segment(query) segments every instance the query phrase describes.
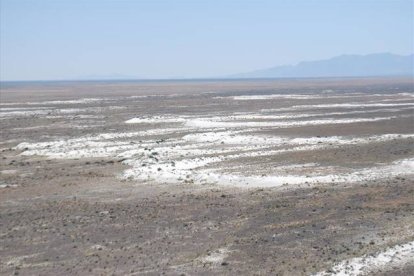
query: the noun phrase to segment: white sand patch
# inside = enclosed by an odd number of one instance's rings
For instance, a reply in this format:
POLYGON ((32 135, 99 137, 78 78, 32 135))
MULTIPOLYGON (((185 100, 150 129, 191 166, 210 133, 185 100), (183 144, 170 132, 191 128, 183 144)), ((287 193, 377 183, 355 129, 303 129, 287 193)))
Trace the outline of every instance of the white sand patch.
POLYGON ((70 117, 73 119, 103 119, 106 117, 103 115, 91 115, 83 114, 80 114, 76 115, 70 117))
POLYGON ((343 276, 365 275, 370 273, 374 273, 380 271, 390 271, 396 268, 404 267, 405 265, 414 263, 414 241, 401 245, 397 245, 380 252, 374 254, 343 261, 333 267, 329 271, 325 271, 314 274, 316 276, 340 275, 343 276))
POLYGON ((380 108, 385 107, 395 109, 399 108, 404 110, 408 109, 412 109, 414 107, 414 103, 379 103, 354 103, 332 104, 320 104, 312 105, 314 104, 300 105, 294 105, 290 107, 286 107, 269 109, 262 109, 261 112, 295 112, 305 110, 330 109, 351 109, 374 108, 380 108))
POLYGON ((228 248, 220 248, 213 251, 207 253, 207 255, 197 258, 196 261, 200 262, 204 264, 220 264, 223 262, 230 252, 228 248))
POLYGON ((19 144, 16 148, 21 150, 28 149, 21 153, 23 155, 41 155, 59 159, 83 158, 100 157, 110 157, 116 155, 117 152, 133 148, 133 145, 130 145, 130 143, 117 141, 118 142, 103 142, 89 141, 75 142, 57 141, 55 142, 46 142, 34 144, 27 143, 23 143, 19 144))
POLYGON ((118 109, 124 109, 127 107, 109 106, 107 107, 85 107, 69 108, 55 109, 54 111, 59 114, 65 114, 84 113, 101 113, 109 110, 118 109))
POLYGON ((34 253, 36 254, 26 255, 11 257, 9 257, 7 262, 5 264, 9 266, 22 266, 26 260, 31 259, 41 254, 39 253, 34 253))
POLYGON ((125 161, 125 164, 130 165, 134 168, 128 169, 122 174, 122 178, 127 179, 155 181, 163 183, 177 183, 181 181, 190 181, 193 183, 201 183, 205 178, 204 174, 200 174, 195 170, 214 162, 218 162, 222 160, 220 157, 212 157, 208 158, 199 158, 185 159, 176 161, 164 162, 160 162, 152 160, 144 159, 144 161, 140 160, 133 161, 131 160, 125 161))
POLYGON ((133 118, 126 121, 125 122, 125 123, 130 124, 135 124, 144 123, 148 124, 159 123, 178 123, 185 122, 185 120, 184 118, 176 117, 178 118, 173 117, 159 116, 152 116, 150 117, 133 118))
POLYGON ((99 102, 107 100, 114 100, 110 98, 80 98, 82 99, 66 100, 60 100, 50 101, 30 102, 25 103, 23 104, 32 105, 54 105, 73 104, 86 104, 99 102))
POLYGON ((312 146, 320 146, 317 148, 322 148, 334 146, 358 144, 386 141, 396 139, 401 139, 414 138, 414 134, 388 134, 375 136, 359 137, 345 137, 339 136, 319 137, 293 138, 272 136, 260 135, 250 135, 251 129, 243 129, 245 130, 231 131, 217 131, 194 133, 183 136, 182 139, 188 142, 197 143, 202 143, 206 146, 210 144, 214 144, 217 146, 224 144, 225 145, 243 145, 245 150, 258 149, 262 147, 276 146, 291 147, 297 150, 297 147, 312 146))
POLYGON ((47 128, 68 128, 68 125, 64 124, 49 124, 47 125, 40 125, 28 127, 19 127, 10 129, 10 130, 15 131, 20 131, 35 130, 47 128))
MULTIPOLYGON (((314 150, 343 145, 348 145, 362 143, 378 142, 400 138, 412 137, 412 135, 401 136, 397 135, 372 136, 364 139, 360 138, 329 137, 325 138, 298 138, 294 139, 268 138, 270 144, 290 146, 290 149, 270 150, 263 144, 268 140, 259 137, 243 136, 228 140, 221 136, 229 132, 225 132, 215 136, 208 132, 205 137, 201 133, 199 136, 207 139, 203 142, 204 148, 196 144, 171 147, 157 148, 153 150, 157 154, 155 159, 149 151, 146 155, 142 149, 133 151, 130 155, 121 154, 121 156, 134 158, 124 162, 133 167, 124 172, 122 178, 142 180, 156 180, 169 183, 179 180, 186 180, 200 184, 210 184, 229 185, 241 187, 275 187, 287 184, 325 183, 334 182, 338 183, 349 182, 356 182, 373 179, 384 178, 410 173, 413 164, 411 159, 396 162, 388 166, 380 166, 362 170, 354 170, 338 168, 322 167, 317 171, 317 176, 313 173, 306 175, 274 175, 264 177, 260 176, 228 175, 225 171, 225 162, 243 157, 268 156, 289 152, 314 150), (217 148, 221 139, 230 145, 232 141, 237 146, 223 149, 217 148), (206 169, 204 166, 216 163, 222 169, 206 169), (341 169, 347 173, 338 173, 341 169), (238 152, 233 154, 230 152, 238 152)), ((191 140, 186 135, 188 141, 199 141, 198 136, 190 134, 191 140)))
MULTIPOLYGON (((144 131, 124 133, 105 133, 92 136, 87 136, 65 140, 61 140, 37 143, 30 143, 24 142, 19 144, 15 149, 22 150, 27 150, 22 154, 31 155, 35 155, 38 150, 43 150, 48 156, 52 151, 61 152, 63 156, 69 151, 80 148, 84 149, 98 147, 102 150, 102 147, 111 147, 120 146, 121 150, 126 144, 131 144, 131 147, 143 147, 151 145, 155 146, 154 150, 163 150, 165 145, 172 147, 164 149, 167 151, 180 150, 174 155, 180 155, 187 156, 189 152, 183 153, 182 150, 199 150, 205 147, 210 147, 210 152, 215 153, 221 149, 211 149, 212 145, 220 146, 224 141, 224 145, 243 145, 246 150, 254 149, 260 146, 292 146, 297 149, 297 147, 310 146, 328 147, 333 146, 359 144, 366 143, 387 141, 397 139, 404 139, 413 138, 414 134, 392 134, 378 135, 363 137, 346 137, 338 136, 322 137, 292 138, 257 135, 246 135, 241 131, 218 131, 195 133, 185 135, 181 138, 164 140, 163 144, 158 145, 156 141, 150 141, 137 144, 139 139, 154 135, 165 135, 190 131, 179 128, 166 129, 155 129, 144 131), (184 143, 194 143, 183 147, 176 147, 184 143), (116 141, 120 139, 129 139, 134 140, 124 141, 116 141)), ((241 150, 238 146, 235 150, 241 150)), ((205 151, 199 154, 205 154, 205 151)))
POLYGON ((41 107, 7 108, 1 108, 0 113, 0 119, 7 118, 19 117, 40 116, 45 115, 44 119, 45 118, 71 118, 65 114, 78 114, 78 117, 82 115, 78 113, 99 113, 108 110, 121 108, 122 107, 111 106, 109 107, 96 107, 74 108, 64 108, 60 109, 49 107, 41 107))
POLYGON ((279 99, 308 99, 321 98, 321 95, 310 95, 292 94, 275 94, 271 95, 253 95, 239 96, 235 96, 231 98, 234 100, 240 100, 238 101, 245 100, 260 100, 279 99))
POLYGON ((135 99, 156 98, 162 97, 165 98, 173 98, 183 96, 183 94, 180 94, 175 93, 171 94, 160 94, 142 95, 137 95, 124 97, 127 99, 135 99))
MULTIPOLYGON (((137 132, 121 133, 105 133, 92 136, 85 136, 77 138, 60 140, 47 142, 33 143, 24 142, 17 145, 15 149, 25 151, 20 154, 25 155, 42 155, 60 159, 75 158, 102 157, 115 157, 119 154, 125 153, 138 148, 140 152, 147 147, 153 147, 159 143, 159 140, 145 142, 140 140, 150 136, 166 135, 188 130, 185 129, 177 128, 155 129, 137 132), (123 139, 130 139, 127 141, 123 141, 123 139)), ((175 146, 181 143, 180 141, 174 141, 175 146)), ((172 142, 164 141, 163 144, 167 144, 172 142)))
POLYGON ((55 109, 55 112, 58 113, 64 114, 83 113, 101 113, 109 110, 113 110, 126 109, 126 107, 122 106, 106 106, 102 107, 87 107, 69 108, 55 109))
MULTIPOLYGON (((285 120, 288 119, 292 119, 309 118, 321 116, 326 117, 331 117, 337 115, 360 114, 364 114, 368 112, 356 111, 348 113, 344 112, 318 113, 300 114, 273 114, 269 115, 250 113, 233 114, 232 116, 210 116, 206 117, 198 116, 182 116, 178 117, 164 116, 157 116, 133 118, 124 122, 128 124, 156 124, 181 123, 188 128, 245 128, 261 128, 265 127, 278 128, 286 128, 313 125, 338 124, 346 124, 364 122, 371 122, 394 119, 398 116, 377 117, 367 118, 340 118, 336 119, 330 118, 325 118, 314 120, 285 120)), ((400 110, 388 110, 386 111, 396 112, 400 110)), ((400 117, 409 116, 407 115, 400 115, 400 117)), ((384 109, 376 111, 385 111, 384 109)))
POLYGON ((242 128, 249 127, 247 128, 258 127, 287 128, 314 125, 339 124, 347 124, 365 122, 371 122, 387 120, 397 118, 397 116, 390 116, 388 117, 362 118, 344 119, 323 119, 317 120, 295 121, 266 122, 222 122, 212 121, 209 119, 191 119, 186 121, 185 124, 187 127, 202 128, 242 128))
POLYGON ((83 109, 77 108, 64 108, 66 109, 61 109, 57 110, 58 113, 67 114, 75 113, 79 113, 83 112, 83 109))
POLYGON ((293 109, 310 109, 329 108, 355 108, 376 107, 398 107, 402 106, 409 107, 414 107, 414 103, 379 103, 375 102, 377 103, 351 103, 331 104, 327 104, 307 105, 297 105, 290 107, 293 109))
POLYGON ((403 139, 414 138, 414 134, 383 134, 381 135, 376 135, 361 137, 336 136, 320 137, 294 138, 289 140, 289 144, 292 144, 300 146, 307 145, 315 145, 332 146, 330 145, 337 146, 342 145, 363 144, 375 142, 382 142, 394 140, 399 139, 403 139))
MULTIPOLYGON (((273 115, 260 115, 262 116, 266 116, 270 118, 272 117, 270 116, 276 116, 273 118, 277 119, 281 119, 286 118, 300 118, 317 117, 321 116, 326 117, 340 115, 364 114, 371 113, 378 113, 385 112, 392 113, 401 112, 409 110, 414 110, 414 108, 412 107, 409 107, 405 108, 382 108, 367 110, 357 110, 342 112, 335 112, 313 113, 300 113, 296 112, 273 115)), ((277 109, 262 109, 261 112, 264 113, 271 113, 278 112, 281 110, 277 109)))
POLYGON ((94 135, 83 136, 78 138, 66 139, 54 141, 38 143, 31 143, 23 142, 16 146, 16 149, 23 150, 21 149, 30 148, 36 149, 39 148, 50 148, 56 145, 61 148, 64 149, 73 145, 77 146, 79 143, 81 147, 83 143, 93 141, 98 142, 108 140, 114 140, 118 139, 131 138, 135 137, 139 139, 140 138, 148 136, 164 135, 187 130, 180 128, 166 128, 164 129, 153 129, 142 131, 135 132, 117 133, 105 133, 94 135))
POLYGON ((0 173, 3 174, 7 175, 14 174, 15 174, 19 171, 15 170, 11 169, 12 170, 1 170, 0 173))
MULTIPOLYGON (((268 120, 273 120, 296 119, 304 118, 321 117, 328 117, 345 115, 358 114, 374 113, 387 112, 400 112, 408 110, 414 110, 414 108, 408 107, 410 108, 405 108, 393 109, 385 108, 370 110, 363 110, 340 112, 335 112, 313 113, 302 113, 294 112, 296 113, 273 114, 268 114, 252 113, 229 116, 211 117, 207 119, 215 121, 235 121, 243 120, 247 121, 268 120)), ((273 112, 278 110, 272 109, 262 110, 263 113, 273 112)))
MULTIPOLYGON (((186 182, 206 184, 230 185, 244 187, 273 187, 285 184, 323 183, 334 182, 356 182, 368 179, 404 174, 412 167, 412 160, 405 160, 401 163, 375 167, 365 170, 354 171, 346 168, 322 167, 313 173, 303 175, 303 169, 294 167, 275 170, 278 174, 264 177, 252 175, 243 176, 243 167, 231 175, 226 172, 226 162, 242 158, 268 156, 298 151, 309 151, 349 145, 388 141, 396 139, 411 139, 414 135, 405 135, 391 134, 360 137, 343 137, 339 136, 323 137, 294 138, 260 135, 254 134, 255 128, 245 122, 241 122, 242 129, 226 129, 216 123, 230 124, 239 122, 219 122, 207 120, 221 120, 220 117, 196 119, 200 121, 213 123, 212 127, 199 129, 188 126, 182 126, 174 128, 156 128, 142 131, 122 133, 105 133, 70 139, 62 139, 53 141, 37 143, 21 143, 15 148, 23 151, 21 155, 43 155, 53 158, 81 158, 104 157, 119 159, 127 159, 123 162, 130 166, 121 176, 123 178, 167 183, 186 182), (211 169, 216 166, 221 169, 211 169)), ((164 121, 170 117, 158 117, 154 119, 164 121)), ((273 127, 275 123, 295 123, 293 120, 288 122, 271 122, 273 127)), ((304 121, 309 122, 326 123, 326 119, 318 121, 304 121)), ((188 122, 194 119, 184 119, 188 122)))
POLYGON ((384 102, 401 103, 412 103, 412 100, 414 99, 408 98, 384 98, 386 99, 382 99, 378 101, 370 101, 371 103, 376 102, 384 103, 384 102))
POLYGON ((306 163, 302 164, 293 164, 281 166, 278 167, 278 169, 285 170, 287 170, 299 168, 313 168, 319 166, 319 164, 317 163, 306 163))
POLYGON ((357 170, 351 170, 347 173, 341 173, 321 175, 314 175, 310 174, 306 175, 282 175, 260 176, 247 176, 231 174, 222 174, 216 173, 212 170, 205 170, 203 177, 199 177, 204 183, 208 182, 213 184, 244 188, 263 188, 297 185, 305 185, 331 183, 353 183, 364 182, 377 179, 385 179, 397 176, 406 175, 414 175, 414 159, 404 159, 393 162, 389 165, 381 165, 370 168, 357 170))
MULTIPOLYGON (((91 128, 104 126, 104 122, 101 121, 81 121, 81 125, 70 123, 64 123, 58 122, 49 124, 32 126, 30 127, 24 127, 12 128, 9 130, 16 131, 21 131, 36 130, 48 128, 49 129, 63 129, 67 128, 86 129, 91 129, 91 128), (99 123, 100 122, 100 124, 94 124, 98 122, 99 123)), ((85 117, 81 116, 77 117, 79 116, 70 117, 71 120, 80 119, 101 119, 98 117, 90 117, 85 115, 85 117)), ((51 118, 60 118, 56 116, 51 118)))
POLYGON ((299 100, 314 99, 341 99, 356 98, 360 97, 364 98, 371 97, 382 97, 380 98, 389 97, 399 97, 403 96, 410 97, 414 97, 411 93, 386 94, 378 94, 356 93, 336 94, 329 92, 314 94, 281 94, 251 95, 229 96, 222 96, 212 97, 215 99, 230 99, 239 101, 254 100, 261 100, 284 99, 295 99, 299 100))
MULTIPOLYGON (((98 251, 96 250, 100 251, 106 249, 107 247, 103 245, 99 244, 95 244, 91 246, 90 245, 90 249, 94 251, 98 251)), ((100 215, 102 213, 101 211, 100 215)))
POLYGON ((20 110, 4 112, 0 112, 0 118, 5 118, 16 117, 27 116, 25 117, 31 116, 35 116, 51 114, 54 111, 51 109, 41 109, 37 110, 20 110))
POLYGON ((145 98, 152 97, 149 95, 138 95, 134 96, 129 96, 125 98, 132 99, 136 99, 145 98))
POLYGON ((414 97, 414 93, 404 92, 400 93, 397 93, 397 95, 410 97, 414 97))
POLYGON ((241 115, 227 116, 223 116, 219 118, 210 118, 211 120, 218 121, 225 121, 244 120, 248 121, 257 120, 279 120, 288 119, 303 118, 307 118, 313 116, 313 114, 299 114, 295 114, 272 115, 252 114, 241 115))
POLYGON ((195 133, 185 135, 182 139, 188 142, 199 143, 213 143, 239 145, 245 144, 254 145, 270 145, 268 144, 276 145, 286 141, 286 139, 281 138, 277 137, 254 135, 246 135, 242 133, 247 130, 239 131, 218 131, 195 133))
POLYGON ((22 111, 33 110, 50 109, 50 107, 12 107, 14 108, 8 107, 0 107, 0 112, 17 111, 22 111))
POLYGON ((11 184, 0 184, 0 187, 1 189, 6 188, 14 188, 18 186, 19 185, 11 184))
POLYGON ((31 102, 14 102, 4 103, 0 104, 0 106, 6 106, 25 105, 55 105, 76 104, 86 104, 99 102, 106 101, 114 100, 115 99, 107 98, 80 98, 82 99, 64 100, 45 101, 31 102))
POLYGON ((348 98, 361 97, 372 96, 367 94, 355 93, 340 94, 324 93, 318 94, 281 94, 259 95, 244 95, 238 96, 216 97, 213 98, 220 99, 231 99, 240 101, 247 100, 260 100, 281 99, 300 99, 298 100, 306 99, 327 99, 348 98))
POLYGON ((127 109, 127 107, 125 106, 106 106, 101 108, 106 108, 110 110, 118 110, 127 109))

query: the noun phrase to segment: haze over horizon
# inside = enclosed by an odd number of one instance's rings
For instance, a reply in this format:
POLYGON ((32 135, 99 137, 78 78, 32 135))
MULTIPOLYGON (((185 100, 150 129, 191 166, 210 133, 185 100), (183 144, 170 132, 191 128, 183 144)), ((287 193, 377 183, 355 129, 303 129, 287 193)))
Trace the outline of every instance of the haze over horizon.
POLYGON ((413 2, 409 0, 387 1, 325 1, 210 1, 206 2, 190 1, 99 1, 95 0, 79 1, 44 1, 2 0, 0 22, 0 80, 51 80, 80 79, 95 76, 127 76, 144 79, 181 78, 200 78, 224 76, 282 65, 293 65, 303 61, 322 60, 346 54, 362 55, 387 52, 402 55, 413 54, 414 42, 413 2))

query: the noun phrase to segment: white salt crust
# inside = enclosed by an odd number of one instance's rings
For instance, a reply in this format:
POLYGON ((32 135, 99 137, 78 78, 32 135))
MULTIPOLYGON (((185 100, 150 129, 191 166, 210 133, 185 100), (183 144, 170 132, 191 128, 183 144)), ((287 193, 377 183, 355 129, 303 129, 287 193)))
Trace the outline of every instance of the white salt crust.
MULTIPOLYGON (((340 124, 346 124, 364 122, 373 122, 394 119, 400 117, 408 117, 409 115, 379 117, 367 118, 347 118, 329 119, 307 120, 297 121, 299 120, 292 120, 274 121, 275 120, 301 118, 306 118, 316 116, 311 114, 295 115, 269 115, 252 114, 248 115, 225 116, 215 117, 207 117, 203 118, 186 116, 187 117, 177 117, 159 116, 132 118, 124 122, 128 124, 140 124, 144 123, 151 124, 156 124, 161 123, 165 124, 172 123, 181 123, 190 128, 248 128, 257 127, 288 128, 293 127, 313 125, 340 124), (273 121, 244 121, 246 120, 273 120, 273 121)), ((329 114, 318 114, 318 116, 329 116, 329 114)), ((344 114, 335 114, 339 116, 344 114)))
POLYGON ((407 93, 385 94, 375 94, 353 93, 340 94, 338 93, 335 94, 331 93, 321 93, 319 94, 278 94, 256 95, 229 96, 223 96, 213 97, 216 99, 230 99, 238 101, 255 100, 260 100, 283 99, 299 99, 297 100, 306 99, 339 99, 343 98, 345 99, 349 98, 368 97, 402 97, 400 96, 407 97, 414 97, 414 93, 407 93))
POLYGON ((126 107, 118 106, 108 106, 106 107, 94 107, 72 108, 62 108, 40 107, 32 107, 4 108, 0 108, 0 119, 3 119, 19 117, 42 116, 45 118, 71 118, 66 114, 76 114, 76 116, 86 116, 79 113, 98 113, 103 112, 106 110, 124 109, 126 107))
POLYGON ((204 264, 217 264, 215 265, 221 264, 228 255, 230 252, 228 248, 224 247, 225 248, 220 248, 210 252, 206 255, 198 258, 195 260, 204 264))
POLYGON ((134 118, 133 118, 126 121, 124 122, 128 124, 149 123, 176 123, 185 122, 185 119, 183 118, 177 117, 179 118, 160 116, 154 116, 150 117, 134 118))
POLYGON ((115 98, 80 98, 82 99, 66 100, 59 100, 49 101, 29 102, 18 102, 2 103, 0 106, 19 105, 54 105, 75 104, 86 104, 100 102, 110 100, 115 100, 115 98))
MULTIPOLYGON (((307 151, 339 146, 388 141, 396 139, 413 139, 414 135, 403 135, 391 134, 356 138, 350 137, 323 137, 297 138, 273 137, 246 134, 240 131, 212 131, 188 134, 176 139, 166 139, 162 142, 150 140, 135 141, 156 134, 166 135, 179 132, 181 128, 174 128, 128 133, 109 133, 66 140, 38 143, 21 143, 16 148, 23 151, 22 155, 44 155, 54 158, 76 158, 107 157, 126 159, 122 162, 131 166, 122 174, 122 178, 149 181, 157 181, 169 183, 174 183, 182 181, 189 181, 200 184, 209 184, 228 185, 240 187, 275 187, 287 184, 305 184, 335 182, 354 182, 409 173, 413 168, 412 159, 404 160, 387 165, 381 165, 371 168, 351 171, 341 174, 295 175, 283 173, 283 167, 278 170, 281 175, 257 176, 247 176, 225 173, 225 162, 245 157, 253 157, 274 155, 297 151, 307 151), (206 167, 212 164, 222 164, 223 171, 206 167)), ((288 172, 296 171, 291 167, 288 172)), ((329 173, 332 168, 326 168, 329 173)))
MULTIPOLYGON (((372 164, 364 168, 356 169, 343 167, 325 166, 318 164, 285 164, 276 168, 267 170, 266 175, 262 175, 259 168, 245 175, 246 168, 229 167, 229 164, 242 158, 265 157, 300 151, 312 151, 352 145, 384 142, 393 140, 414 139, 414 134, 390 134, 355 137, 340 136, 295 138, 260 135, 256 131, 268 128, 285 128, 332 124, 344 124, 383 121, 411 116, 392 114, 394 116, 331 118, 337 115, 363 114, 363 112, 397 112, 412 108, 413 103, 361 103, 302 105, 297 105, 283 109, 292 113, 265 114, 250 112, 237 112, 223 116, 219 112, 208 116, 143 116, 126 120, 125 124, 145 124, 153 129, 142 131, 119 133, 105 133, 68 139, 61 138, 53 141, 37 143, 29 142, 21 143, 15 148, 22 151, 21 155, 43 155, 52 158, 86 158, 103 157, 120 160, 131 167, 121 174, 120 178, 144 181, 155 181, 165 183, 189 182, 199 184, 211 184, 250 188, 255 187, 277 187, 287 185, 311 185, 321 183, 350 183, 410 174, 414 171, 412 158, 403 159, 387 164, 372 164), (294 110, 328 108, 344 108, 336 112, 299 113, 294 110), (347 110, 370 106, 375 110, 347 110)), ((53 114, 47 116, 71 116, 87 110, 100 112, 98 107, 52 109, 53 114)), ((32 107, 7 109, 2 113, 19 112, 51 112, 43 106, 36 110, 32 107)), ((90 98, 71 101, 52 101, 53 104, 84 103, 95 102, 99 99, 90 98)), ((320 97, 313 95, 266 95, 274 98, 289 97, 300 99, 308 97, 320 97)), ((240 96, 246 99, 254 99, 262 95, 240 96)), ((344 95, 332 95, 332 97, 343 97, 344 95)), ((360 95, 345 95, 350 97, 360 95)))
POLYGON ((384 272, 393 270, 395 268, 401 268, 408 264, 414 264, 414 240, 405 244, 395 246, 374 254, 355 258, 343 261, 337 264, 329 270, 317 273, 313 276, 326 276, 330 275, 343 276, 350 276, 365 275, 381 271, 384 272))

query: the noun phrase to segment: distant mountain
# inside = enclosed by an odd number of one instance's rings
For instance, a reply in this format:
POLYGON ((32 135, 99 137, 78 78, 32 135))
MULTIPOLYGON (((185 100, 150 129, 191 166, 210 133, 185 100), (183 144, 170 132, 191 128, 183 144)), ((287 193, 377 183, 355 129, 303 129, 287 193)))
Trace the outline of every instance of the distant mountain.
POLYGON ((122 74, 118 74, 114 73, 115 74, 99 75, 88 75, 78 76, 72 79, 79 80, 125 80, 140 79, 136 76, 122 74))
POLYGON ((280 66, 244 73, 232 75, 231 78, 289 78, 312 77, 352 77, 375 76, 414 76, 414 54, 405 56, 386 53, 378 53, 380 54, 358 55, 343 55, 324 60, 312 61, 307 61, 301 62, 296 65, 290 65, 280 66))

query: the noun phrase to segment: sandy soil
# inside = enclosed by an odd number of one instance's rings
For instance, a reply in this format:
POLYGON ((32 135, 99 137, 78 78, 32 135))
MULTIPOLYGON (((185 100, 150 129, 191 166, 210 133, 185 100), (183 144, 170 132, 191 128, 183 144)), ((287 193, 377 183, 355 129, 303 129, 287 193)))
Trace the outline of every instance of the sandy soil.
POLYGON ((4 275, 348 275, 414 275, 414 84, 412 79, 388 79, 353 79, 258 81, 118 82, 2 83, 0 101, 0 273, 4 275))

